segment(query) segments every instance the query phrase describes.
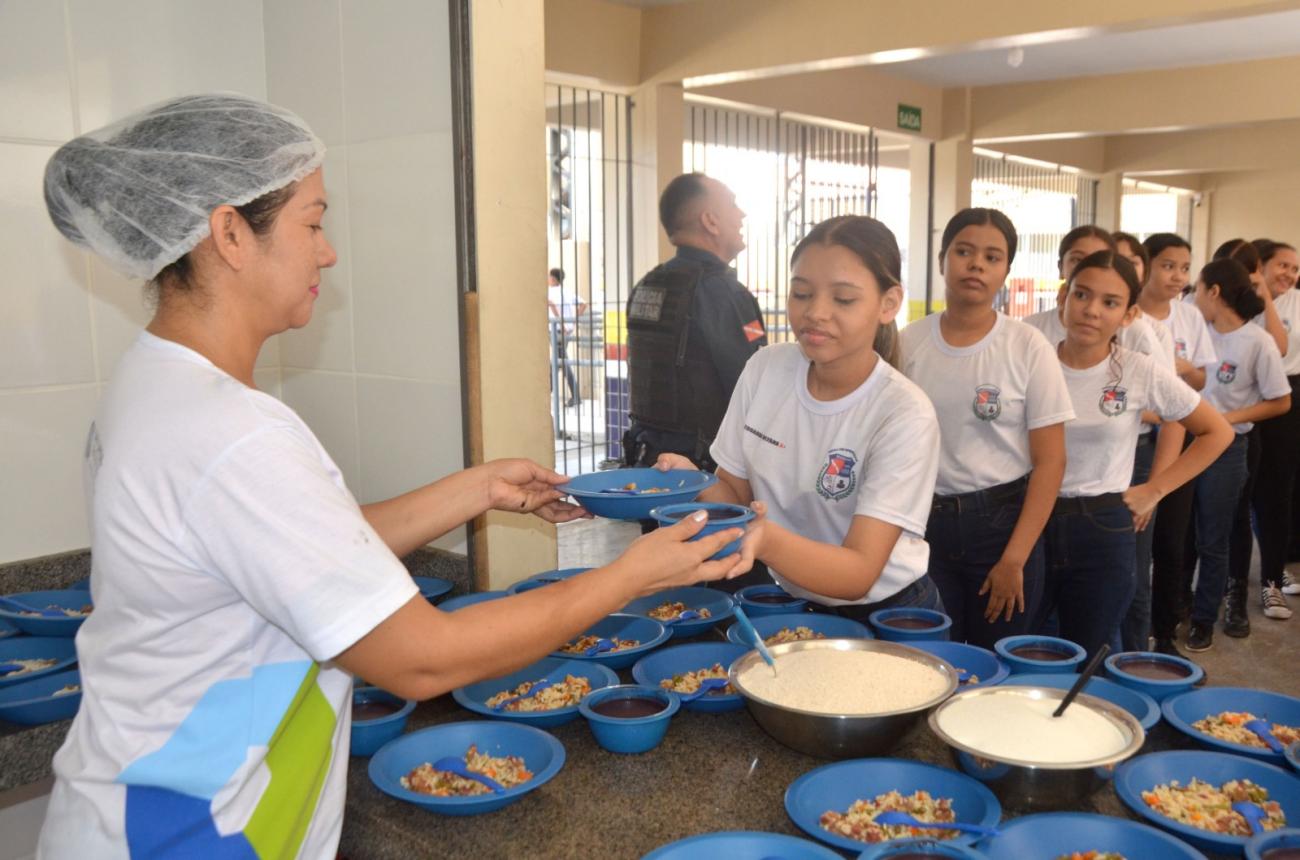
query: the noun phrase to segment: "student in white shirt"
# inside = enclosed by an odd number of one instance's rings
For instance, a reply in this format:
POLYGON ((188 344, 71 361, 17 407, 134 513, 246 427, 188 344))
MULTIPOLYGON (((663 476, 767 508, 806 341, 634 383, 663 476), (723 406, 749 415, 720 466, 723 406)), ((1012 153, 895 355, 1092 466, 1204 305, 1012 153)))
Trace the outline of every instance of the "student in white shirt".
POLYGON ((909 324, 902 332, 903 370, 932 399, 943 434, 937 488, 926 533, 932 549, 930 569, 953 621, 952 638, 990 648, 999 638, 1028 630, 1041 586, 1043 558, 1040 535, 1053 506, 1065 467, 1064 423, 1074 417, 1062 373, 1050 346, 1037 330, 997 312, 992 305, 1007 276, 1018 245, 1014 226, 1002 212, 989 209, 965 209, 953 217, 943 231, 939 256, 945 280, 946 310, 909 324))
MULTIPOLYGON (((903 300, 900 253, 894 236, 880 221, 862 216, 840 216, 817 224, 793 251, 787 314, 798 343, 775 344, 758 351, 745 366, 711 450, 719 480, 700 499, 753 506, 765 519, 754 552, 784 589, 860 621, 879 608, 909 606, 942 609, 938 591, 926 572, 929 553, 924 537, 938 465, 939 431, 934 411, 925 395, 890 363, 898 356, 895 319, 903 300)), ((680 455, 660 454, 659 468, 692 468, 680 455)))
POLYGON ((1046 571, 1044 594, 1037 613, 1040 626, 1054 613, 1058 616, 1060 635, 1083 646, 1091 655, 1114 636, 1134 590, 1135 532, 1151 516, 1160 497, 1197 476, 1229 445, 1233 432, 1220 415, 1157 358, 1121 347, 1119 332, 1134 321, 1140 288, 1132 264, 1113 250, 1099 250, 1080 261, 1067 279, 1064 311, 1067 334, 1056 346, 1076 416, 1066 427, 1067 467, 1056 504, 1045 531, 1046 571), (1193 443, 1169 466, 1148 483, 1130 485, 1136 441, 1144 412, 1154 412, 1161 420, 1182 422, 1194 435, 1193 443))
POLYGON ((1245 268, 1233 259, 1214 260, 1203 269, 1196 285, 1196 305, 1207 321, 1219 362, 1204 390, 1204 396, 1232 425, 1237 435, 1227 450, 1196 480, 1194 510, 1199 570, 1186 648, 1191 651, 1206 651, 1213 645, 1213 630, 1229 575, 1231 536, 1236 512, 1247 476, 1248 436, 1254 422, 1285 414, 1291 406, 1291 392, 1276 344, 1261 328, 1247 323, 1265 308, 1245 268))
POLYGON ((1295 248, 1285 243, 1258 238, 1253 243, 1259 253, 1265 282, 1287 335, 1287 349, 1283 357, 1283 367, 1292 390, 1292 407, 1284 415, 1258 422, 1257 427, 1262 449, 1258 476, 1253 497, 1254 521, 1260 547, 1260 565, 1265 617, 1286 620, 1292 614, 1284 595, 1300 593, 1300 582, 1285 570, 1286 557, 1292 539, 1296 477, 1300 467, 1300 290, 1295 289, 1300 262, 1295 248))

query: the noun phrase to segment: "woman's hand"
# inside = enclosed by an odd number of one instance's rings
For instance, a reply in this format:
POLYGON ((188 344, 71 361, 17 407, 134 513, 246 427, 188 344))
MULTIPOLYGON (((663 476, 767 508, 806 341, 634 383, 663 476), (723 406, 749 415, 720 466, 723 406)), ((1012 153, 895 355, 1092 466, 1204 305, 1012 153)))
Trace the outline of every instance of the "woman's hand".
POLYGON ((990 594, 984 615, 986 621, 992 623, 997 621, 999 615, 1005 614, 1004 620, 1010 621, 1016 611, 1024 613, 1023 565, 1002 558, 990 570, 978 593, 979 595, 990 594))
POLYGON ((752 553, 734 553, 714 562, 707 559, 744 533, 738 528, 729 528, 694 541, 690 541, 705 525, 707 517, 702 510, 671 526, 660 528, 635 540, 615 563, 640 580, 642 595, 652 594, 663 589, 734 577, 748 571, 752 563, 752 553))
POLYGON ((654 469, 665 472, 676 469, 699 471, 698 467, 690 460, 686 457, 682 455, 674 453, 661 453, 654 464, 654 469))
POLYGON ((1149 483, 1131 486, 1123 494, 1123 500, 1132 513, 1135 531, 1141 531, 1146 528, 1157 505, 1161 498, 1160 492, 1149 483))
POLYGON ((557 523, 591 515, 579 506, 563 501, 564 495, 555 488, 570 479, 527 459, 516 458, 491 461, 481 467, 486 473, 486 488, 490 509, 518 513, 533 513, 550 522, 557 523))

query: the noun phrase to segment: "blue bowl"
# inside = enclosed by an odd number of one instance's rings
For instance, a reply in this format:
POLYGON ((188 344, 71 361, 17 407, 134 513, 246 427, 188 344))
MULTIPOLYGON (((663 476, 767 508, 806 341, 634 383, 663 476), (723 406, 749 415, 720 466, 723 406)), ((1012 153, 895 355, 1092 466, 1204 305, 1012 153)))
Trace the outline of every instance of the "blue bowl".
POLYGON ((67 587, 67 590, 71 590, 90 591, 90 577, 88 576, 74 582, 67 587))
POLYGON ((372 757, 368 770, 372 782, 385 794, 444 815, 464 816, 490 812, 513 803, 550 780, 563 766, 565 759, 564 746, 549 733, 529 726, 494 721, 464 721, 440 725, 416 731, 388 743, 372 757), (422 763, 432 763, 445 756, 463 757, 472 743, 481 751, 492 756, 521 756, 534 778, 502 792, 465 797, 435 797, 407 790, 401 786, 400 779, 422 763))
POLYGON ((874 845, 858 856, 857 860, 886 860, 897 857, 954 858, 958 860, 985 860, 986 855, 971 846, 952 842, 921 837, 894 840, 874 845))
POLYGON ((597 472, 571 478, 568 484, 558 486, 558 490, 571 496, 588 511, 597 516, 622 520, 651 520, 650 511, 658 506, 691 501, 718 480, 712 473, 686 469, 663 471, 651 468, 629 468, 597 472), (635 483, 639 491, 635 494, 604 492, 623 488, 630 483, 635 483), (643 492, 651 489, 666 489, 668 492, 643 492))
POLYGON ((590 569, 585 567, 558 569, 546 571, 533 575, 513 584, 506 590, 508 594, 514 594, 540 587, 565 579, 590 569))
POLYGON ((1048 636, 1031 634, 1006 637, 995 643, 995 652, 1008 666, 1012 675, 1023 674, 1059 673, 1068 674, 1077 674, 1080 666, 1087 657, 1086 651, 1079 645, 1064 639, 1048 636), (1012 653, 1012 649, 1022 648, 1027 646, 1044 649, 1065 655, 1063 660, 1044 660, 1019 656, 1012 653))
MULTIPOLYGON (((633 666, 632 675, 638 684, 658 688, 661 680, 670 679, 673 675, 709 667, 718 662, 725 669, 729 669, 733 661, 752 650, 747 647, 725 642, 701 642, 672 646, 643 657, 633 666)), ((682 706, 688 710, 711 713, 739 710, 745 705, 739 693, 725 694, 709 693, 690 701, 682 702, 682 706)))
POLYGON ((870 613, 868 619, 878 638, 885 641, 906 643, 928 640, 948 640, 952 621, 946 614, 935 610, 919 608, 897 608, 880 610, 870 613), (925 622, 927 627, 903 627, 895 626, 890 622, 905 620, 915 623, 925 622))
POLYGON ((1001 834, 981 841, 978 846, 990 860, 1020 860, 1031 857, 1051 858, 1091 850, 1114 852, 1135 860, 1204 860, 1203 855, 1181 841, 1153 827, 1126 819, 1096 814, 1062 812, 1030 815, 1012 820, 1001 826, 1001 834))
POLYGON ((1168 697, 1192 690, 1204 676, 1204 670, 1192 661, 1180 657, 1154 652, 1124 652, 1109 656, 1104 662, 1108 675, 1119 684, 1143 692, 1160 704, 1168 697), (1125 663, 1136 660, 1149 661, 1164 664, 1187 673, 1184 679, 1159 680, 1135 675, 1124 670, 1125 663))
MULTIPOLYGON (((758 634, 766 639, 782 629, 804 626, 828 638, 853 638, 870 639, 874 638, 868 627, 854 620, 834 615, 807 612, 764 616, 751 619, 754 627, 758 634)), ((754 647, 742 631, 738 623, 734 623, 727 628, 726 635, 728 641, 750 648, 754 647)))
POLYGON ((413 576, 413 580, 419 589, 421 594, 429 603, 434 604, 441 597, 453 589, 453 582, 433 577, 413 576))
POLYGON ((1270 799, 1279 803, 1288 821, 1300 821, 1300 779, 1276 766, 1246 757, 1217 752, 1189 751, 1168 751, 1139 756, 1122 765, 1116 772, 1114 784, 1119 797, 1131 811, 1204 851, 1240 856, 1247 841, 1246 837, 1215 834, 1179 823, 1151 809, 1141 798, 1141 793, 1175 779, 1185 786, 1193 777, 1218 786, 1232 779, 1249 779, 1267 790, 1270 799))
POLYGON ((11 623, 0 618, 0 639, 3 639, 14 636, 21 635, 21 631, 11 623))
POLYGON ((40 677, 65 670, 77 662, 77 658, 74 640, 66 637, 51 637, 19 636, 0 641, 0 664, 15 660, 44 659, 55 658, 58 662, 46 668, 30 672, 0 676, 0 688, 19 683, 24 683, 40 677))
POLYGON ((666 626, 655 620, 638 615, 615 613, 597 622, 583 633, 611 639, 618 638, 639 641, 640 645, 618 651, 604 652, 591 656, 555 651, 552 656, 564 659, 591 661, 612 669, 622 669, 630 666, 650 651, 668 641, 671 635, 666 626))
POLYGON ((1202 746, 1285 765, 1285 756, 1264 747, 1258 748, 1216 739, 1193 728, 1192 724, 1200 719, 1226 711, 1247 711, 1266 721, 1300 727, 1300 699, 1268 691, 1229 687, 1206 687, 1166 699, 1161 706, 1167 721, 1180 732, 1202 746))
POLYGON ((587 678, 593 691, 619 683, 617 675, 610 669, 589 660, 576 660, 567 658, 547 657, 529 666, 503 677, 479 682, 453 690, 453 700, 468 710, 495 719, 515 722, 540 728, 559 726, 573 721, 579 714, 578 704, 546 711, 523 712, 497 711, 484 704, 487 699, 502 691, 513 689, 526 681, 534 681, 545 677, 553 681, 561 680, 567 675, 587 678))
POLYGON ((807 611, 808 601, 791 595, 778 585, 770 584, 748 586, 735 592, 734 598, 751 619, 780 614, 801 613, 807 611), (756 598, 769 598, 764 600, 756 598))
POLYGON ((1296 741, 1289 745, 1286 749, 1285 757, 1295 771, 1300 772, 1300 741, 1296 741))
POLYGON ((815 843, 789 835, 751 831, 728 831, 696 835, 664 845, 645 855, 642 860, 747 860, 839 860, 841 856, 815 843))
POLYGON ((634 600, 619 612, 647 616, 651 610, 664 603, 681 602, 691 609, 708 609, 711 617, 687 621, 665 622, 673 639, 686 638, 700 634, 734 615, 734 605, 731 595, 717 589, 695 586, 688 586, 663 590, 654 594, 634 600))
POLYGON ((579 707, 580 712, 586 719, 599 745, 608 751, 624 754, 643 753, 659 745, 667 731, 671 718, 681 707, 680 698, 661 688, 639 685, 616 685, 595 691, 584 698, 579 707), (659 712, 645 716, 629 718, 607 716, 594 711, 592 707, 611 700, 632 698, 653 699, 663 704, 659 712))
POLYGON ((12 684, 0 689, 0 719, 23 725, 38 725, 73 718, 83 697, 81 691, 55 696, 54 692, 70 684, 80 684, 79 670, 74 669, 45 675, 35 680, 12 684))
POLYGON ((372 719, 351 721, 350 751, 353 756, 370 756, 385 744, 402 734, 416 703, 374 686, 362 686, 353 688, 352 705, 372 702, 388 704, 397 708, 394 713, 372 719))
MULTIPOLYGON (((1160 709, 1153 699, 1145 694, 1099 677, 1093 676, 1082 692, 1113 703, 1129 712, 1142 726, 1147 733, 1158 723, 1161 714, 1160 709)), ((1008 686, 1035 686, 1069 690, 1078 679, 1078 674, 1043 673, 1011 675, 1001 683, 1008 686)))
MULTIPOLYGON (((0 617, 29 635, 53 637, 73 637, 87 616, 55 618, 28 616, 0 607, 0 617)), ((81 590, 46 590, 4 595, 38 609, 44 609, 50 606, 79 610, 92 602, 89 593, 81 590)))
POLYGON ((1004 681, 1010 674, 1009 667, 990 650, 974 645, 944 640, 923 640, 904 643, 909 646, 926 652, 940 658, 956 668, 968 671, 980 680, 975 683, 959 683, 959 689, 994 686, 1004 681))
MULTIPOLYGON (((820 816, 828 810, 846 811, 856 799, 869 799, 895 789, 905 795, 924 789, 937 798, 951 798, 957 821, 991 827, 997 825, 1002 813, 1001 805, 992 792, 978 781, 948 768, 903 759, 875 758, 850 760, 822 766, 804 774, 791 783, 785 794, 785 807, 793 822, 808 834, 839 849, 857 853, 868 847, 866 843, 835 834, 820 826, 820 816)), ((975 841, 975 836, 960 834, 949 842, 966 845, 975 841)))
POLYGON ((470 593, 446 599, 439 604, 438 608, 444 611, 454 611, 475 604, 493 600, 508 596, 506 591, 499 590, 470 593))
MULTIPOLYGON (((756 515, 752 510, 743 506, 728 503, 706 502, 691 502, 687 503, 662 505, 655 508, 649 514, 664 527, 675 525, 683 519, 696 511, 703 510, 708 512, 710 519, 690 540, 695 541, 718 532, 733 528, 744 528, 756 515), (725 519, 713 519, 716 517, 725 517, 725 519)), ((709 558, 713 560, 721 559, 740 551, 741 537, 725 545, 709 558)))
POLYGON ((1255 835, 1247 843, 1245 847, 1245 857, 1249 860, 1267 860, 1264 856, 1264 852, 1285 848, 1295 850, 1300 850, 1300 829, 1290 827, 1283 829, 1255 835))

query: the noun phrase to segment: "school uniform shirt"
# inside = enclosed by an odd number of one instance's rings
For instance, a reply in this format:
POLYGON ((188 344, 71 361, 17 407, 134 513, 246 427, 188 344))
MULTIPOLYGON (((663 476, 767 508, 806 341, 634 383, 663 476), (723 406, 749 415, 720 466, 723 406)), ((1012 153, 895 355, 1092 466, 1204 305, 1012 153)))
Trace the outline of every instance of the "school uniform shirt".
MULTIPOLYGON (((1287 353, 1282 358, 1284 372, 1288 376, 1300 375, 1300 289, 1293 288, 1274 299, 1274 306, 1287 333, 1287 353)), ((1264 314, 1260 313, 1251 321, 1262 328, 1265 324, 1264 314)))
POLYGON ((930 550, 924 539, 939 458, 939 431, 934 410, 922 391, 880 357, 869 377, 854 392, 832 402, 814 399, 806 386, 810 364, 796 343, 782 343, 762 349, 747 363, 710 452, 714 460, 728 472, 749 482, 754 498, 768 503, 768 519, 809 539, 842 546, 855 516, 872 517, 903 529, 878 580, 861 600, 851 601, 822 596, 792 582, 778 570, 770 569, 775 580, 790 593, 828 605, 868 604, 886 599, 925 575, 930 550))
MULTIPOLYGON (((1222 413, 1250 406, 1262 400, 1274 399, 1291 393, 1291 389, 1283 369, 1282 358, 1274 340, 1262 327, 1251 325, 1244 325, 1231 332, 1222 333, 1212 328, 1208 328, 1218 359, 1218 364, 1207 372, 1207 380, 1203 392, 1204 398, 1222 413)), ((1235 432, 1241 434, 1249 432, 1254 426, 1253 421, 1233 424, 1235 432)))
POLYGON ((1165 421, 1180 421, 1193 411, 1200 401, 1200 395, 1152 356, 1117 347, 1113 356, 1088 369, 1062 368, 1076 418, 1065 425, 1067 464, 1059 495, 1067 497, 1092 496, 1123 491, 1130 486, 1142 410, 1154 411, 1165 421))
POLYGON ((1055 351, 1038 330, 999 313, 992 330, 977 343, 957 348, 943 340, 939 324, 941 314, 936 313, 908 325, 900 334, 904 373, 929 396, 944 430, 936 492, 943 495, 959 494, 1011 482, 1032 471, 1028 431, 1071 420, 1074 414, 1055 351))
POLYGON ((100 404, 84 455, 91 524, 93 612, 76 635, 84 697, 64 744, 53 760, 56 777, 37 855, 44 858, 213 857, 334 858, 341 831, 350 735, 352 676, 329 662, 419 593, 410 576, 366 520, 331 459, 301 419, 278 399, 242 385, 195 351, 144 332, 122 358, 100 404))
POLYGON ((1147 313, 1147 316, 1165 326, 1173 340, 1175 357, 1187 360, 1195 367, 1209 369, 1216 363, 1217 358, 1204 316, 1194 304, 1176 300, 1169 303, 1170 314, 1162 320, 1147 313))

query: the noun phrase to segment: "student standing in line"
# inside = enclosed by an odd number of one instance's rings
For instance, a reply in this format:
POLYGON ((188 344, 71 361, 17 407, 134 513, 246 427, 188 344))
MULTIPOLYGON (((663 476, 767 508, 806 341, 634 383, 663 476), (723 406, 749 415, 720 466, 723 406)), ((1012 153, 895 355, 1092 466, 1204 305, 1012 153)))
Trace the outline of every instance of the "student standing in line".
POLYGON ((1232 259, 1214 260, 1203 269, 1196 286, 1196 305, 1206 319, 1219 361, 1214 374, 1207 382, 1203 395, 1232 424, 1237 436, 1225 452, 1197 479, 1193 490, 1199 572, 1186 648, 1195 652, 1207 650, 1213 645, 1213 625, 1218 615, 1228 577, 1230 537, 1233 527, 1233 516, 1246 481, 1248 436, 1254 422, 1285 414, 1291 407, 1291 392, 1275 342, 1260 327, 1245 324, 1264 310, 1264 303, 1255 291, 1246 269, 1232 259))
POLYGON ((931 397, 943 431, 938 479, 926 533, 931 549, 930 570, 953 622, 952 639, 988 647, 1004 636, 1026 632, 1033 617, 1044 571, 1040 535, 1055 500, 1065 468, 1064 423, 1074 417, 1061 369, 1045 339, 1035 329, 996 311, 993 304, 1006 279, 1017 248, 1017 236, 1011 221, 999 210, 972 208, 957 213, 944 228, 938 260, 945 279, 946 310, 909 324, 902 332, 903 371, 931 397))
MULTIPOLYGON (((860 216, 841 216, 819 223, 794 249, 787 313, 798 342, 771 345, 752 356, 743 371, 711 449, 719 481, 701 495, 700 500, 750 505, 765 518, 754 551, 783 589, 863 622, 873 610, 904 606, 942 609, 938 590, 926 572, 929 552, 924 536, 939 459, 939 429, 933 408, 925 394, 890 363, 896 361, 898 336, 894 321, 903 301, 900 254, 893 234, 878 220, 860 216)), ((685 456, 665 453, 658 458, 658 468, 692 468, 685 456)))
POLYGON ((1116 251, 1103 249, 1083 258, 1068 277, 1064 307, 1066 335, 1056 346, 1076 417, 1065 426, 1067 466, 1060 493, 1044 534, 1046 565, 1044 593, 1037 615, 1039 627, 1056 612, 1062 636, 1081 645, 1091 654, 1113 638, 1134 590, 1135 528, 1143 528, 1162 496, 1193 479, 1225 449, 1234 435, 1225 420, 1158 358, 1120 346, 1120 332, 1134 320, 1140 287, 1133 266, 1116 251), (1181 422, 1195 436, 1191 445, 1149 483, 1131 484, 1136 442, 1144 412, 1155 413, 1160 420, 1181 422))

